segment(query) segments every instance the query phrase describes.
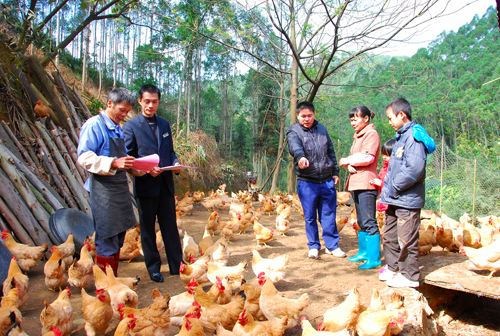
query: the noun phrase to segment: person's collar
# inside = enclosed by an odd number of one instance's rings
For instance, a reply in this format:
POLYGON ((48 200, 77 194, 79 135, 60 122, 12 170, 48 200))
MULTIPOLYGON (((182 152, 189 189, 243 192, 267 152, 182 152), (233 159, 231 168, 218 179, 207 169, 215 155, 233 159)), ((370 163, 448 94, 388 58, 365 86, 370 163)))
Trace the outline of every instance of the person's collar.
POLYGON ((354 138, 358 138, 362 136, 369 130, 374 129, 374 125, 371 123, 367 125, 363 128, 363 129, 356 133, 356 131, 353 136, 354 138))
POLYGON ((148 117, 141 113, 141 114, 145 120, 150 121, 152 122, 157 120, 156 115, 155 113, 152 117, 148 117))
POLYGON ((105 110, 101 112, 101 116, 103 117, 106 127, 111 130, 115 130, 116 128, 120 128, 119 124, 116 124, 107 114, 105 110))
POLYGON ((413 121, 410 121, 408 122, 401 127, 397 132, 399 134, 401 134, 407 131, 414 123, 413 121))
POLYGON ((299 125, 300 125, 302 129, 307 131, 312 130, 317 127, 318 123, 317 119, 316 121, 315 119, 314 121, 310 128, 308 128, 304 126, 299 123, 299 125))

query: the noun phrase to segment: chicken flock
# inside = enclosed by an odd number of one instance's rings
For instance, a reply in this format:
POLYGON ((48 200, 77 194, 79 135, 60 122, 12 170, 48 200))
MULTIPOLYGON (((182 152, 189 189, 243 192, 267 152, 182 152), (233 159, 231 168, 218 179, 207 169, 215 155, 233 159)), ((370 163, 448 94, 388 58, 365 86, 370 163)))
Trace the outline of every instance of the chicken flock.
MULTIPOLYGON (((309 322, 303 311, 311 303, 308 293, 295 297, 280 292, 276 284, 286 278, 288 254, 263 257, 257 249, 287 234, 291 226, 291 212, 303 213, 297 195, 259 195, 259 206, 255 208, 252 195, 244 191, 229 196, 223 185, 207 196, 202 192, 187 193, 180 199, 176 199, 176 211, 178 218, 191 214, 197 202, 208 210, 203 237, 197 242, 179 220, 184 261, 181 265, 179 278, 185 285, 186 291, 172 296, 168 292, 155 289, 151 292, 152 304, 139 309, 139 297, 136 291, 140 279, 136 277, 117 278, 109 266, 104 272, 94 263, 95 247, 92 237, 88 237, 79 252, 79 258, 75 259, 75 246, 71 233, 63 244, 50 247, 50 255, 44 265, 45 283, 48 290, 60 292, 53 302, 45 302, 40 314, 41 335, 70 335, 77 328, 72 317, 76 309, 80 309, 84 322, 82 329, 88 335, 167 335, 173 326, 180 328, 177 335, 284 335, 287 329, 300 325, 303 335, 358 335, 362 336, 397 335, 402 331, 407 315, 403 297, 396 292, 384 302, 375 288, 367 306, 363 305, 357 288, 353 288, 342 302, 327 309, 316 328, 309 322), (231 266, 231 240, 250 231, 256 244, 251 251, 251 259, 231 266), (81 307, 73 307, 70 300, 72 292, 69 286, 78 288, 82 303, 81 307), (267 227, 258 220, 263 216, 275 216, 274 227, 267 227), (229 219, 222 221, 221 212, 229 213, 229 219), (247 281, 247 269, 256 276, 247 281)), ((457 221, 431 211, 423 211, 419 251, 426 254, 435 246, 465 255, 476 268, 489 271, 490 278, 500 267, 499 221, 497 217, 478 218, 479 228, 473 225, 470 217, 466 214, 457 221)), ((28 298, 29 284, 29 271, 49 253, 46 245, 33 247, 17 243, 9 232, 4 231, 1 238, 13 255, 3 287, 3 295, 0 307, 0 335, 27 335, 22 329, 22 308, 28 298)), ((143 253, 140 244, 140 230, 138 226, 128 230, 119 258, 129 262, 143 253)), ((355 214, 337 219, 338 231, 350 222, 356 229, 355 214)), ((339 192, 338 203, 348 203, 348 195, 339 192)), ((162 249, 161 235, 157 235, 157 246, 162 249)))

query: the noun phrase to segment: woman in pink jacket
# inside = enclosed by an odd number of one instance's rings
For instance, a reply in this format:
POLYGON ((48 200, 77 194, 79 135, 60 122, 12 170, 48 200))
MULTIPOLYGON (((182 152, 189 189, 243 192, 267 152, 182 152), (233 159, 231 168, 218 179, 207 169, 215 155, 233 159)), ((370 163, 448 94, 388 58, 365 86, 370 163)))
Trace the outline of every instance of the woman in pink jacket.
POLYGON ((347 259, 353 262, 366 261, 357 268, 362 269, 370 269, 375 268, 381 265, 380 256, 380 235, 376 219, 376 200, 378 192, 375 186, 369 182, 377 177, 377 164, 379 156, 380 140, 379 136, 371 121, 375 114, 365 106, 359 106, 352 109, 349 114, 350 122, 355 132, 349 156, 341 159, 339 165, 345 168, 349 171, 349 176, 346 189, 351 192, 355 203, 358 223, 361 229, 358 233, 358 243, 359 249, 357 254, 347 259))

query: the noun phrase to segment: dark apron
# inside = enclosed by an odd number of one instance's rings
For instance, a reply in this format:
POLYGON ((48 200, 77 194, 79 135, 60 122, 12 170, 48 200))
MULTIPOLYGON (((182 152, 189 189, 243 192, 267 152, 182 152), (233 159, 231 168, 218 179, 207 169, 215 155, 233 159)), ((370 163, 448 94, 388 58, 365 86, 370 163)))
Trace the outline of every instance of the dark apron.
MULTIPOLYGON (((105 239, 113 237, 125 231, 134 226, 136 222, 127 180, 126 172, 122 170, 118 170, 114 176, 108 176, 91 174, 90 179, 90 205, 92 212, 97 239, 105 239)), ((118 138, 109 138, 109 149, 111 157, 121 157, 126 156, 125 149, 124 139, 118 138)))

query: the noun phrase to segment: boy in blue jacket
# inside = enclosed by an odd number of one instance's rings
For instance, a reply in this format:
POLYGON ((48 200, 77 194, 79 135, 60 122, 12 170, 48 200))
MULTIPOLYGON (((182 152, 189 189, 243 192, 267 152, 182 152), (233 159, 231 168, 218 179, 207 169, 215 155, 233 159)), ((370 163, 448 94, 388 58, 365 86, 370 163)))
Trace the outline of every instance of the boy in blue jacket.
POLYGON ((389 287, 418 287, 420 274, 418 262, 418 244, 420 220, 420 212, 425 202, 425 179, 426 157, 435 150, 434 140, 430 137, 422 126, 412 121, 411 105, 405 98, 398 98, 388 105, 386 109, 386 114, 390 124, 397 132, 396 142, 393 148, 390 160, 388 172, 384 180, 384 184, 381 194, 381 202, 388 204, 384 229, 383 244, 384 256, 386 265, 379 271, 379 279, 386 282, 389 287))

